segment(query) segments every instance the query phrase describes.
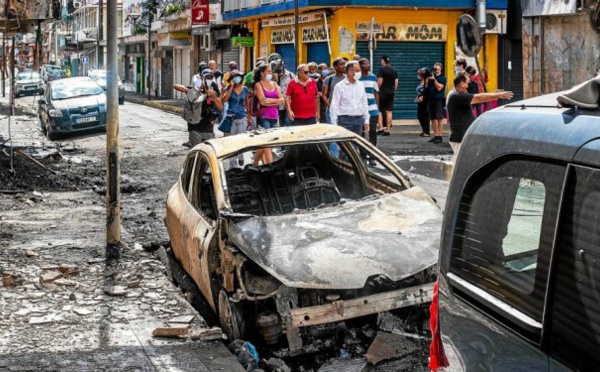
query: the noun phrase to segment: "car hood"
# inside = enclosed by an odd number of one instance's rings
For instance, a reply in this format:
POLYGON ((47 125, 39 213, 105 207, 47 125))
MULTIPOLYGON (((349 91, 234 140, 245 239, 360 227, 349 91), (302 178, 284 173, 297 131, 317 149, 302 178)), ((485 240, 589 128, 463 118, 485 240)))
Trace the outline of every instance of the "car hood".
POLYGON ((98 95, 78 97, 68 99, 60 100, 53 100, 53 106, 56 108, 70 110, 79 108, 83 106, 89 107, 90 106, 94 106, 106 103, 106 99, 104 94, 98 94, 98 95))
POLYGON ((289 214, 280 216, 253 217, 229 225, 229 238, 243 253, 286 286, 300 288, 331 289, 356 289, 364 287, 368 278, 375 275, 383 275, 394 281, 402 280, 437 263, 442 212, 432 199, 418 186, 404 191, 359 201, 350 201, 338 206, 289 214))
POLYGON ((41 80, 37 78, 35 79, 27 79, 19 80, 15 83, 20 84, 37 84, 41 82, 41 80))

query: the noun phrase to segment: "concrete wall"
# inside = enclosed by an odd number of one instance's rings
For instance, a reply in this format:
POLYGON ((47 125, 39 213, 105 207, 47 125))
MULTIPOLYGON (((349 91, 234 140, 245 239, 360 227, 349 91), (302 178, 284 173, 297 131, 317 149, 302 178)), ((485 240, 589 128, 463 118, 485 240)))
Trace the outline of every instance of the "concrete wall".
POLYGON ((579 14, 571 16, 539 17, 527 18, 523 19, 523 50, 524 96, 529 97, 564 90, 592 77, 600 70, 600 35, 594 31, 588 10, 584 10, 579 14))

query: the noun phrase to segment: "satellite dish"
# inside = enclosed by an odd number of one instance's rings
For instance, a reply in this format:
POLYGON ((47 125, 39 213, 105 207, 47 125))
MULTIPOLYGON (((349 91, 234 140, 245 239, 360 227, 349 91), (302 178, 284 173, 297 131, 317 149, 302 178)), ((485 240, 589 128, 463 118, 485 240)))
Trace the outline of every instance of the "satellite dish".
POLYGON ((475 57, 479 52, 481 45, 481 38, 478 25, 474 18, 464 13, 459 19, 456 30, 457 36, 457 43, 460 50, 468 57, 475 57))

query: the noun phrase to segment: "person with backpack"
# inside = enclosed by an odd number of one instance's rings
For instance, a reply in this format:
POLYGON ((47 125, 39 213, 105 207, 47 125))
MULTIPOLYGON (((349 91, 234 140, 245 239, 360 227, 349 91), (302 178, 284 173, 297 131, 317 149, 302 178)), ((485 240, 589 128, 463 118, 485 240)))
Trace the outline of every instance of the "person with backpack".
POLYGON ((222 132, 231 135, 246 132, 247 128, 253 125, 252 118, 247 112, 248 101, 250 97, 248 88, 243 85, 243 74, 237 70, 233 70, 229 72, 228 80, 221 97, 223 104, 228 103, 228 105, 224 119, 219 128, 222 132))
POLYGON ((205 69, 202 73, 202 81, 195 81, 193 85, 189 87, 177 84, 174 85, 174 89, 186 94, 186 99, 182 116, 187 121, 189 136, 189 143, 183 144, 192 148, 203 141, 215 138, 213 126, 220 113, 223 108, 223 104, 219 98, 219 92, 217 84, 213 79, 212 71, 205 69))
POLYGON ((345 67, 346 63, 345 59, 341 58, 336 58, 333 63, 333 67, 335 68, 335 75, 331 75, 326 78, 323 84, 322 102, 327 108, 327 113, 326 118, 321 118, 322 123, 331 123, 330 109, 331 99, 333 95, 334 89, 336 85, 345 79, 345 67))

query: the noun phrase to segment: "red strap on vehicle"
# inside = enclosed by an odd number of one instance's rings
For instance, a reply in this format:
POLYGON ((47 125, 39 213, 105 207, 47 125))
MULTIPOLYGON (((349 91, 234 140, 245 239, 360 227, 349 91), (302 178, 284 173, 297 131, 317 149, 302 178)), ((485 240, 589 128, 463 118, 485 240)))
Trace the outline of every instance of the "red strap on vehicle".
POLYGON ((442 367, 447 367, 449 364, 448 360, 444 352, 439 325, 439 291, 438 293, 439 280, 434 285, 433 298, 430 307, 430 327, 432 334, 432 340, 430 346, 430 358, 429 369, 434 371, 442 367))

